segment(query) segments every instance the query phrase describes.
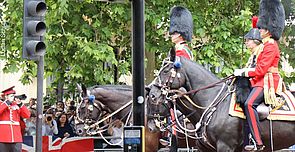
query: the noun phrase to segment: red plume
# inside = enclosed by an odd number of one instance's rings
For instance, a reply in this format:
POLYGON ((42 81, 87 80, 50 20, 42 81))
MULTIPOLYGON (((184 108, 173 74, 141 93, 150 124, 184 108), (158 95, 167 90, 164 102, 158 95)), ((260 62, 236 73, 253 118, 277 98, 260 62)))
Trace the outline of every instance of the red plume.
POLYGON ((253 16, 252 19, 252 28, 257 28, 256 23, 257 25, 258 19, 258 17, 257 16, 253 16))

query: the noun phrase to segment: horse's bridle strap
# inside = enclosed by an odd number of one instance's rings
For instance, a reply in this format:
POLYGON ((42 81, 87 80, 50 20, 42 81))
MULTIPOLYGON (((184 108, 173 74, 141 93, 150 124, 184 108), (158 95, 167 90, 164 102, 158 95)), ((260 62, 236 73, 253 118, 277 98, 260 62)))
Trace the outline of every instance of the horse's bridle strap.
POLYGON ((104 118, 94 124, 93 124, 90 126, 91 128, 97 125, 98 125, 111 117, 117 113, 131 104, 132 104, 133 100, 130 101, 126 104, 120 108, 116 110, 116 111, 104 118))
POLYGON ((183 93, 178 96, 181 96, 191 94, 199 92, 199 91, 208 89, 213 87, 217 85, 218 84, 225 82, 230 79, 235 78, 233 77, 235 76, 231 75, 227 77, 222 79, 222 80, 219 81, 214 83, 198 89, 188 91, 188 92, 183 93))

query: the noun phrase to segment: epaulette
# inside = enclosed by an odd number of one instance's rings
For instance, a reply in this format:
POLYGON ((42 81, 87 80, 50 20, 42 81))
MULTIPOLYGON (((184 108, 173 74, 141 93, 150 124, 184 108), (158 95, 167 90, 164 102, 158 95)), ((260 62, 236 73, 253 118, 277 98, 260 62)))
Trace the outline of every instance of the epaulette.
POLYGON ((263 44, 267 43, 266 42, 274 44, 274 42, 275 42, 273 38, 267 37, 262 40, 263 44))
POLYGON ((271 39, 268 40, 268 42, 274 44, 275 40, 271 38, 271 39))

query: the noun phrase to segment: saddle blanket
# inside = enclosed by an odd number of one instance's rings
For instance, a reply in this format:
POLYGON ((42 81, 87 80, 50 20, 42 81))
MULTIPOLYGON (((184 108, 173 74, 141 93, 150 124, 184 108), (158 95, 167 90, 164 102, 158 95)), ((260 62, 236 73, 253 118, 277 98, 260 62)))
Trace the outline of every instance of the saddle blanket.
MULTIPOLYGON (((282 98, 279 100, 284 100, 284 102, 282 102, 282 105, 276 108, 270 110, 270 114, 268 115, 267 119, 272 120, 280 120, 295 121, 295 99, 291 92, 287 91, 285 92, 283 92, 280 98, 282 98)), ((245 119, 246 118, 242 109, 236 102, 236 94, 234 93, 233 92, 232 97, 230 103, 229 113, 232 117, 233 116, 245 119)))

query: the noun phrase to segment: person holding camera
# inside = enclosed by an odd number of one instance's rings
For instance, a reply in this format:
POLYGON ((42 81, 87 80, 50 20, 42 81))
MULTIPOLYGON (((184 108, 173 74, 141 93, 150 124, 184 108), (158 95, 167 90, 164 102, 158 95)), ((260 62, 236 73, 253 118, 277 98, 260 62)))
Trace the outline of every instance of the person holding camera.
POLYGON ((14 86, 2 91, 2 93, 3 101, 0 101, 0 129, 1 133, 0 138, 0 151, 11 152, 21 152, 22 148, 22 142, 23 142, 21 130, 21 119, 28 118, 30 117, 30 112, 20 99, 13 94, 15 94, 15 90, 13 90, 14 86))
POLYGON ((42 136, 53 136, 54 134, 58 134, 58 130, 57 123, 54 118, 55 118, 54 110, 55 109, 51 108, 50 109, 49 108, 45 114, 44 119, 42 126, 42 136))

